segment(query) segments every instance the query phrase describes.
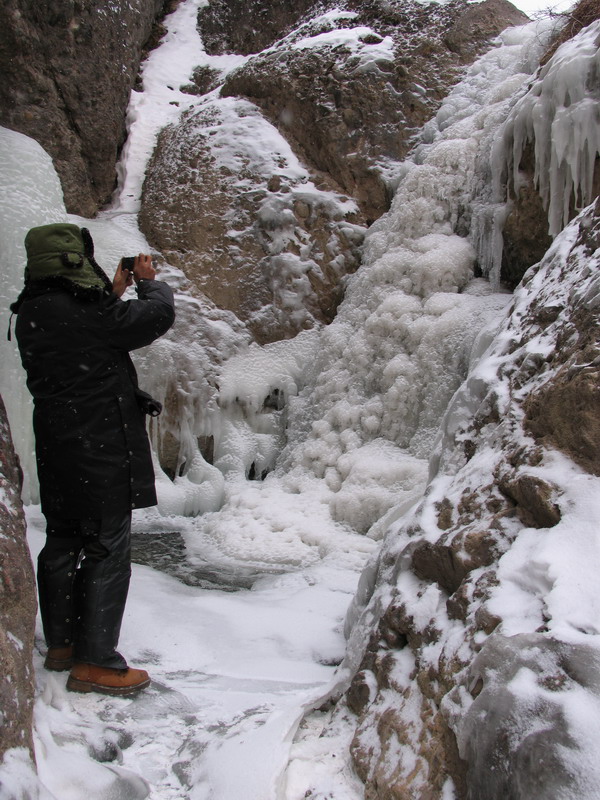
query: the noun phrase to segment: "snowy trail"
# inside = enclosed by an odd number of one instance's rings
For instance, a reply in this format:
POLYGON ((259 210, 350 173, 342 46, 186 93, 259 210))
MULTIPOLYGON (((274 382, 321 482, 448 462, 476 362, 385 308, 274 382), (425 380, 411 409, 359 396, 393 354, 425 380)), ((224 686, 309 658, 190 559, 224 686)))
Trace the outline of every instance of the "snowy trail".
MULTIPOLYGON (((44 671, 43 657, 37 650, 34 657, 38 687, 36 705, 36 753, 40 778, 53 797, 63 800, 106 800, 110 797, 162 800, 266 800, 280 796, 278 789, 296 727, 304 711, 326 693, 344 653, 343 620, 356 583, 356 572, 322 564, 312 569, 263 578, 256 589, 231 592, 191 587, 148 567, 134 565, 131 590, 119 646, 133 665, 148 669, 153 681, 151 688, 132 700, 66 692, 66 675, 44 671), (323 570, 328 571, 329 583, 323 581, 323 570)), ((34 560, 44 541, 43 518, 37 506, 28 507, 29 542, 34 560)), ((38 619, 37 644, 43 652, 41 629, 38 619)))

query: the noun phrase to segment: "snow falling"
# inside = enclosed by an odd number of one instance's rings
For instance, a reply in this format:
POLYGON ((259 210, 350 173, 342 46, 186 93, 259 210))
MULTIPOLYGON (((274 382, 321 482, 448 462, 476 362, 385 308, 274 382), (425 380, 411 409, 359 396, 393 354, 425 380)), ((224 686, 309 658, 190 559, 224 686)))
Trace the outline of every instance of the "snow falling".
MULTIPOLYGON (((169 434, 180 443, 177 475, 168 478, 156 460, 159 507, 134 515, 134 538, 139 550, 120 645, 131 664, 149 669, 153 687, 134 701, 66 694, 64 677, 43 672, 40 652, 34 654, 38 685, 35 715, 35 741, 41 797, 50 800, 107 800, 112 797, 158 800, 298 800, 317 775, 322 787, 334 787, 336 800, 359 800, 360 788, 341 762, 332 768, 330 752, 310 738, 310 724, 294 745, 294 736, 306 710, 316 706, 344 677, 336 668, 346 654, 345 634, 359 614, 360 603, 352 601, 363 567, 372 563, 385 532, 422 498, 447 408, 503 321, 510 297, 494 283, 494 230, 480 221, 497 211, 505 199, 491 193, 489 153, 493 153, 492 173, 510 172, 516 186, 522 148, 534 129, 538 188, 549 208, 550 231, 559 234, 571 194, 584 205, 590 200, 590 164, 600 150, 598 110, 582 93, 588 72, 598 63, 597 23, 561 48, 532 82, 550 25, 540 22, 505 32, 451 93, 394 180, 399 185, 390 212, 368 229, 362 267, 348 282, 345 298, 332 325, 263 347, 252 344, 236 318, 186 294, 186 277, 169 265, 159 275, 176 289, 178 321, 168 336, 135 356, 142 386, 162 401, 174 387, 180 406, 149 432, 157 454, 169 434), (197 442, 203 436, 215 440, 212 464, 203 458, 197 442), (476 262, 490 265, 486 278, 473 277, 476 262), (458 225, 470 224, 470 237, 456 235, 458 225)), ((31 138, 0 128, 2 310, 17 296, 22 280, 24 234, 32 226, 67 220, 91 229, 99 262, 110 274, 123 254, 150 250, 136 224, 144 172, 160 129, 196 103, 212 104, 221 113, 223 140, 242 135, 227 111, 232 102, 213 93, 200 99, 171 88, 186 83, 193 68, 204 63, 225 73, 240 64, 240 57, 209 57, 191 24, 202 0, 187 0, 166 20, 167 34, 143 66, 143 91, 133 91, 128 116, 129 136, 119 168, 119 187, 111 206, 93 221, 67 215, 51 160, 31 138)), ((0 384, 26 479, 24 491, 32 556, 42 547, 44 522, 38 509, 29 403, 14 342, 2 342, 0 384)), ((261 120, 266 134, 243 141, 260 161, 279 146, 298 175, 303 171, 274 127, 261 120)), ((22 787, 35 782, 17 752, 6 766, 7 786, 22 787)), ((364 27, 299 40, 295 47, 316 47, 337 37, 358 43, 364 27)), ((536 542, 524 540, 520 546, 527 559, 536 542)), ((559 558, 546 543, 547 561, 559 558)), ((515 613, 514 632, 524 630, 515 613)))

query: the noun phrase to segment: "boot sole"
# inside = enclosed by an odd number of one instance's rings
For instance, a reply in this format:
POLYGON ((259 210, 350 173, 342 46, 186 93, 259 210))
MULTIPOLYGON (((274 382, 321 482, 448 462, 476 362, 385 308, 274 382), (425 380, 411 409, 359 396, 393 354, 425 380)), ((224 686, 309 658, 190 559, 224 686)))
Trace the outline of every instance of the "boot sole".
POLYGON ((89 681, 85 681, 69 676, 67 681, 66 688, 70 691, 81 693, 95 692, 111 696, 129 696, 137 693, 147 687, 151 682, 149 678, 141 683, 134 686, 116 687, 99 684, 89 681))

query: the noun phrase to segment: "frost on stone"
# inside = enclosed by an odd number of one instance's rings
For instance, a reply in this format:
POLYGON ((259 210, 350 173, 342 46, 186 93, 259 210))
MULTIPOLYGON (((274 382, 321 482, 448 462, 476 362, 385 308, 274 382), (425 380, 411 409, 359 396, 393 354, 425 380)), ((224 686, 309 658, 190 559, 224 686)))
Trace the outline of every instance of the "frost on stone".
MULTIPOLYGON (((573 800, 596 797, 600 776, 594 745, 600 707, 600 655, 594 646, 576 646, 534 633, 507 637, 492 635, 470 665, 466 679, 470 704, 465 714, 462 710, 454 720, 460 754, 468 763, 469 792, 474 796, 494 800, 515 796, 536 800, 558 797, 573 800)), ((451 719, 453 714, 453 697, 461 690, 456 690, 443 701, 451 719)))
POLYGON ((356 670, 348 699, 360 700, 367 669, 377 677, 375 700, 362 710, 353 752, 355 764, 368 783, 384 771, 392 781, 410 780, 413 787, 441 781, 447 773, 475 797, 596 798, 600 779, 593 755, 598 727, 599 680, 597 575, 600 568, 598 537, 598 467, 585 442, 596 441, 597 390, 583 391, 587 384, 598 386, 597 325, 599 211, 597 202, 582 212, 557 238, 540 265, 532 269, 515 294, 509 313, 490 343, 488 331, 474 349, 479 356, 449 406, 431 465, 431 479, 421 503, 389 526, 377 565, 373 564, 360 589, 367 607, 360 616, 359 599, 353 604, 347 666, 356 670), (443 771, 432 761, 430 746, 445 725, 457 737, 459 762, 447 746, 443 771), (409 654, 416 664, 408 690, 400 679, 409 654), (370 730, 384 724, 391 727, 371 751, 370 730), (413 753, 395 761, 394 735, 413 753), (560 403, 561 396, 582 375, 577 397, 560 403))

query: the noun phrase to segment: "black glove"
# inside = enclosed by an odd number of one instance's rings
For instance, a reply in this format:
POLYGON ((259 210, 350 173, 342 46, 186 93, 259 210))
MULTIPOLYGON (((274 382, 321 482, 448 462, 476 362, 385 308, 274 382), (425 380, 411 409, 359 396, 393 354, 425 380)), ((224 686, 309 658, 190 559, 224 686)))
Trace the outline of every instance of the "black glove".
POLYGON ((149 394, 136 387, 135 392, 138 406, 143 413, 156 418, 162 411, 163 406, 160 402, 152 398, 149 394))

